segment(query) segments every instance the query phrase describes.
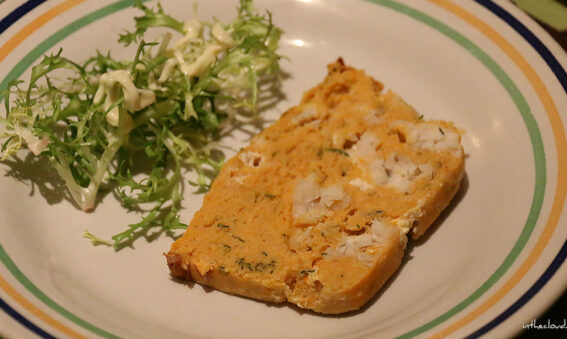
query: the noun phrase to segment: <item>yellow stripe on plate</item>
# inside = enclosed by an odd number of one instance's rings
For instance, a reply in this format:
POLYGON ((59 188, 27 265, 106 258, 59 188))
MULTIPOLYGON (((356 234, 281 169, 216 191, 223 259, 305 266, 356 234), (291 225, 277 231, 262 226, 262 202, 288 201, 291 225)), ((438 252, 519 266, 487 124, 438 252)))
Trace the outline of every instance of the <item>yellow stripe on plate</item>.
POLYGON ((5 280, 0 275, 0 288, 4 291, 19 304, 36 317, 41 320, 68 336, 74 338, 88 338, 60 323, 38 308, 19 293, 5 280))
POLYGON ((557 178, 553 203, 548 220, 535 246, 515 273, 491 296, 480 305, 449 326, 431 336, 431 338, 441 338, 446 337, 457 330, 468 324, 491 308, 516 286, 519 281, 529 272, 543 252, 557 227, 560 216, 561 216, 567 193, 567 157, 560 154, 567 155, 567 142, 561 118, 548 90, 541 79, 532 67, 516 48, 486 23, 459 6, 446 0, 428 0, 431 2, 447 10, 471 25, 477 29, 503 50, 528 79, 542 103, 549 119, 557 148, 556 157, 558 165, 557 178))
MULTIPOLYGON (((25 26, 7 41, 4 45, 0 47, 0 62, 28 37, 54 18, 86 0, 67 0, 50 9, 25 26)), ((41 310, 34 305, 19 293, 5 280, 0 275, 0 288, 5 291, 8 295, 24 308, 35 316, 51 326, 51 327, 72 338, 88 338, 64 325, 41 310)))
POLYGON ((67 0, 52 8, 29 23, 8 40, 4 45, 0 47, 0 63, 4 60, 6 56, 10 53, 24 40, 36 31, 54 18, 86 0, 67 0))

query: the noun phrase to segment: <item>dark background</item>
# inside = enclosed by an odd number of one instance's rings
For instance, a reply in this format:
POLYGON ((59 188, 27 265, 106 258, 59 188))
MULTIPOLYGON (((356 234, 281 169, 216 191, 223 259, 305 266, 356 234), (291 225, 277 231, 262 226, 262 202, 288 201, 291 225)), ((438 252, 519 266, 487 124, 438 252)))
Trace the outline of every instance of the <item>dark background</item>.
MULTIPOLYGON (((551 324, 560 325, 564 323, 564 319, 567 319, 567 293, 564 293, 562 297, 556 301, 550 309, 543 315, 537 318, 536 323, 539 324, 547 324, 549 318, 551 324)), ((527 329, 520 333, 516 338, 517 339, 544 338, 556 339, 563 338, 567 338, 567 330, 549 330, 527 329)), ((490 331, 485 337, 490 338, 490 331)))

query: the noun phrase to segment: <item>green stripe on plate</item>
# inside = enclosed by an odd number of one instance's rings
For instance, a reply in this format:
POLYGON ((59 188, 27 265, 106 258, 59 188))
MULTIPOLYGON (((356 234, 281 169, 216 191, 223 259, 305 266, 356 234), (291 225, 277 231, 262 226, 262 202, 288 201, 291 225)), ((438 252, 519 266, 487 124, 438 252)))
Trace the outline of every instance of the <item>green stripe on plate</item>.
MULTIPOLYGON (((8 87, 9 82, 20 77, 34 62, 48 51, 54 45, 80 29, 102 18, 121 10, 132 6, 136 0, 122 0, 102 8, 101 8, 74 21, 52 35, 38 45, 30 52, 22 58, 0 83, 0 89, 4 89, 8 87)), ((106 338, 121 338, 85 321, 67 310, 51 299, 35 286, 19 269, 11 259, 0 243, 0 260, 17 280, 31 293, 46 305, 56 312, 77 325, 93 333, 106 338)), ((4 97, 0 97, 1 102, 4 97)))
POLYGON ((46 305, 58 313, 74 323, 100 336, 107 338, 120 338, 95 326, 81 319, 58 304, 47 296, 32 283, 27 278, 14 263, 5 251, 0 243, 0 259, 2 262, 11 273, 26 289, 40 300, 46 305))
MULTIPOLYGON (((133 0, 122 0, 102 8, 84 16, 66 26, 49 37, 38 45, 30 52, 23 57, 10 71, 0 83, 0 90, 7 88, 10 81, 17 79, 38 59, 46 53, 51 48, 56 44, 75 32, 91 23, 118 11, 132 6, 137 1, 133 0)), ((3 100, 3 96, 0 99, 0 103, 3 100)), ((143 2, 150 1, 148 0, 143 0, 143 2)))
MULTIPOLYGON (((511 266, 525 246, 533 231, 543 203, 546 183, 546 174, 545 155, 540 132, 536 121, 524 97, 511 79, 495 61, 471 41, 445 24, 411 7, 389 0, 365 0, 375 4, 389 8, 423 23, 448 37, 467 50, 487 67, 507 91, 517 107, 528 130, 534 156, 536 178, 533 198, 529 214, 519 237, 509 254, 495 272, 476 290, 468 297, 442 315, 419 327, 398 337, 399 338, 410 338, 429 330, 454 316, 479 298, 499 280, 511 266)), ((75 21, 54 34, 37 46, 20 61, 8 74, 0 84, 0 88, 5 88, 11 80, 16 79, 50 48, 74 32, 99 19, 130 6, 135 1, 129 0, 123 0, 98 10, 75 21)), ((109 338, 117 337, 79 318, 60 306, 44 294, 32 283, 25 276, 12 261, 0 244, 0 259, 13 275, 24 287, 52 309, 74 323, 98 335, 109 338)))
POLYGON ((529 106, 519 89, 505 72, 491 57, 463 35, 445 24, 415 9, 390 0, 366 0, 368 1, 397 11, 417 20, 438 31, 453 40, 467 50, 488 68, 510 95, 520 113, 529 133, 535 164, 535 184, 531 207, 527 218, 521 233, 513 247, 504 260, 492 275, 476 290, 469 296, 445 313, 425 324, 398 337, 398 339, 404 339, 416 336, 440 324, 454 316, 478 299, 488 290, 507 272, 524 248, 533 231, 540 213, 545 193, 546 179, 546 163, 543 143, 537 122, 532 114, 529 106))

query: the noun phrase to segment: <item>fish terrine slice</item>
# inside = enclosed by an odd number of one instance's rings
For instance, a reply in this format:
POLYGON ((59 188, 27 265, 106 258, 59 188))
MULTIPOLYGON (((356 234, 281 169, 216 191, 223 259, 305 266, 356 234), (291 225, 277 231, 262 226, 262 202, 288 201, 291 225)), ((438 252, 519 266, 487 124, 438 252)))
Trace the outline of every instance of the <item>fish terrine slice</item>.
POLYGON ((328 66, 328 75, 322 83, 305 93, 300 105, 290 109, 274 124, 252 139, 250 144, 225 164, 184 235, 175 241, 166 257, 172 274, 225 292, 276 303, 289 302, 320 313, 335 314, 358 309, 371 299, 401 263, 408 236, 419 238, 449 203, 457 191, 464 173, 464 153, 460 141, 460 131, 450 122, 424 120, 413 108, 362 71, 348 66, 340 59, 328 66))

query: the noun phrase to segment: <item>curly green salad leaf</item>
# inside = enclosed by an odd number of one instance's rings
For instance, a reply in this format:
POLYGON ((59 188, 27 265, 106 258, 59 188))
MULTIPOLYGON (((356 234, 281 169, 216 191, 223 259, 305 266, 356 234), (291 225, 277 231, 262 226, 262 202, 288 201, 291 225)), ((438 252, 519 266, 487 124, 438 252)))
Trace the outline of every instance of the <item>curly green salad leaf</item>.
POLYGON ((95 244, 112 244, 116 250, 147 233, 151 228, 158 227, 167 233, 188 227, 179 220, 184 181, 183 173, 196 173, 196 180, 188 182, 205 192, 223 164, 223 154, 215 148, 221 129, 233 121, 253 121, 263 81, 278 82, 280 55, 276 52, 281 31, 272 24, 271 13, 259 14, 253 9, 251 0, 240 0, 236 18, 228 24, 190 20, 182 23, 165 13, 160 5, 154 10, 139 2, 135 5, 144 15, 135 18, 135 30, 120 35, 119 42, 125 45, 137 43, 137 49, 131 60, 124 61, 99 53, 80 64, 65 58, 60 50, 57 54, 46 56, 34 67, 27 87, 20 81, 10 82, 8 90, 4 91, 6 116, 0 120, 4 127, 0 135, 2 142, 1 161, 15 156, 24 146, 36 156, 47 157, 65 183, 75 203, 85 211, 94 210, 102 186, 111 185, 121 203, 129 210, 146 211, 141 221, 127 226, 125 230, 113 236, 111 241, 99 238, 89 232, 84 235, 95 244), (157 41, 147 42, 143 39, 147 30, 157 27, 168 30, 157 41))

